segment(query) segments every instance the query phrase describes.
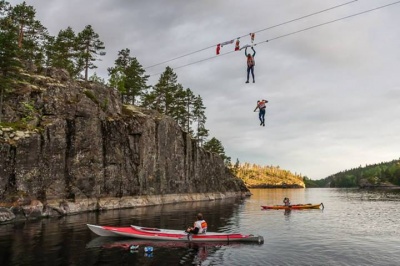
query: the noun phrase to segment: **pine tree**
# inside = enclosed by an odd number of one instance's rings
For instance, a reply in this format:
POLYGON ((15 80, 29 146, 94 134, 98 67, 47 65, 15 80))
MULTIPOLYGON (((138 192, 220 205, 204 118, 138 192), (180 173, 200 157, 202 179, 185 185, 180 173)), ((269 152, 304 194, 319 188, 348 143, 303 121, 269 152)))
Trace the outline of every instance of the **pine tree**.
POLYGON ((3 101, 5 94, 11 90, 13 81, 13 76, 17 73, 17 69, 20 67, 20 63, 17 57, 18 52, 17 31, 15 26, 9 16, 11 9, 12 9, 8 2, 0 1, 0 123, 2 120, 2 111, 3 101))
POLYGON ((236 162, 233 167, 232 170, 232 172, 236 175, 239 173, 240 165, 239 159, 237 158, 236 162))
POLYGON ((222 141, 220 141, 214 137, 212 139, 206 142, 205 143, 203 147, 205 150, 216 153, 217 154, 222 158, 227 166, 231 164, 231 157, 226 156, 224 148, 221 142, 222 141))
POLYGON ((122 100, 125 103, 135 104, 139 97, 141 97, 144 90, 148 88, 147 83, 149 76, 144 74, 145 72, 142 66, 135 57, 130 57, 130 50, 127 48, 118 52, 118 57, 115 61, 115 67, 109 68, 108 70, 110 78, 110 85, 113 87, 118 89, 121 94, 122 100))
POLYGON ((31 67, 34 63, 37 67, 41 67, 43 63, 45 57, 44 52, 44 44, 48 35, 47 29, 41 24, 41 22, 35 19, 36 12, 33 6, 27 6, 25 0, 23 3, 16 6, 12 8, 10 15, 11 20, 17 28, 19 53, 19 57, 31 67))
POLYGON ((20 49, 22 48, 25 35, 29 30, 29 26, 32 25, 35 21, 34 19, 36 12, 32 6, 27 6, 25 1, 21 4, 17 5, 13 8, 12 15, 11 15, 13 20, 16 25, 18 25, 18 46, 20 49))
POLYGON ((193 109, 194 111, 194 106, 196 98, 192 91, 188 88, 187 88, 185 92, 185 110, 186 108, 185 116, 183 119, 184 126, 185 130, 193 136, 193 131, 191 127, 191 126, 195 119, 193 109))
POLYGON ((80 70, 76 63, 77 59, 77 53, 76 49, 77 41, 77 37, 75 33, 70 26, 64 30, 60 30, 57 36, 54 41, 50 42, 47 48, 49 55, 50 65, 57 68, 61 68, 67 70, 71 76, 75 77, 79 74, 80 70))
POLYGON ((96 72, 94 72, 93 75, 92 74, 89 78, 89 81, 99 83, 105 85, 106 85, 106 83, 104 79, 98 76, 96 72))
POLYGON ((206 118, 205 113, 205 109, 206 109, 203 104, 203 100, 199 94, 194 100, 193 105, 193 115, 195 122, 197 122, 196 138, 197 142, 200 146, 202 146, 204 141, 208 136, 209 134, 209 130, 205 128, 206 118))
POLYGON ((79 53, 77 63, 78 69, 82 71, 84 70, 84 80, 87 81, 88 79, 88 70, 98 68, 94 63, 97 59, 97 55, 104 56, 105 52, 100 51, 105 49, 104 44, 99 38, 99 34, 95 33, 91 25, 87 25, 84 30, 78 33, 77 40, 77 49, 79 53))
POLYGON ((170 67, 166 67, 166 69, 161 75, 158 82, 152 89, 152 90, 145 95, 143 105, 156 110, 163 114, 170 115, 171 111, 170 109, 172 104, 175 100, 175 96, 182 86, 177 82, 177 76, 170 67))

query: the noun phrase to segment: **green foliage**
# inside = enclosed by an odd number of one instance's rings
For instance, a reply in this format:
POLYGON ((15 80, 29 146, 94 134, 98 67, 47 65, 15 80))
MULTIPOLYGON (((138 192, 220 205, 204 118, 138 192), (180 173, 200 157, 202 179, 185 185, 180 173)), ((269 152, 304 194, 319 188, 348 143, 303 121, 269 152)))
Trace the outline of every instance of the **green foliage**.
POLYGON ((36 112, 35 108, 34 107, 32 102, 21 102, 21 103, 23 107, 23 111, 24 117, 21 119, 23 123, 26 123, 32 120, 33 119, 36 112))
POLYGON ((364 167, 359 166, 358 168, 343 171, 327 177, 323 179, 315 181, 316 184, 320 187, 354 187, 368 185, 380 185, 385 183, 389 183, 397 185, 400 185, 400 160, 392 160, 394 161, 379 163, 380 164, 367 165, 364 167))
POLYGON ((89 81, 101 84, 106 85, 105 80, 97 75, 95 71, 94 74, 89 77, 89 81))
POLYGON ((219 140, 214 137, 213 138, 206 142, 205 143, 203 147, 205 150, 218 154, 224 161, 227 166, 230 165, 231 161, 231 157, 226 156, 224 148, 220 140, 219 140))
POLYGON ((101 51, 105 49, 104 43, 99 39, 99 35, 94 31, 91 25, 87 25, 77 36, 76 41, 77 53, 78 51, 77 58, 77 67, 80 71, 84 70, 85 74, 84 76, 84 80, 88 81, 88 70, 97 68, 97 66, 93 63, 97 60, 97 56, 104 56, 106 53, 101 51))
POLYGON ((205 112, 205 106, 203 105, 203 101, 200 95, 199 95, 195 98, 194 99, 193 104, 193 108, 192 112, 193 112, 194 121, 196 124, 196 134, 195 136, 197 141, 200 146, 202 146, 204 141, 209 135, 209 130, 205 128, 206 119, 205 112))
POLYGON ((47 29, 42 25, 40 21, 36 20, 36 10, 31 6, 26 5, 26 1, 21 4, 19 4, 12 8, 9 17, 14 25, 17 29, 18 47, 19 57, 24 60, 28 67, 32 67, 32 65, 36 65, 36 67, 41 67, 45 56, 44 55, 43 44, 45 40, 48 35, 47 29))
POLYGON ((10 16, 12 9, 8 2, 0 1, 0 123, 2 120, 2 116, 3 100, 6 94, 12 90, 13 77, 17 73, 18 69, 21 65, 17 57, 18 53, 17 33, 17 29, 10 16))
POLYGON ((66 27, 68 28, 64 30, 60 30, 56 38, 49 38, 47 44, 47 49, 48 65, 53 67, 60 68, 67 70, 72 77, 75 77, 79 74, 80 70, 76 63, 77 61, 76 39, 77 38, 74 32, 71 27, 66 27))
POLYGON ((105 98, 103 102, 102 102, 100 106, 103 111, 106 111, 108 107, 109 103, 108 99, 106 97, 106 100, 105 98))
POLYGON ((309 188, 321 187, 323 185, 320 185, 318 180, 312 180, 310 179, 306 176, 303 177, 303 182, 304 182, 306 187, 309 188))
POLYGON ((115 61, 115 66, 111 68, 108 68, 110 78, 109 82, 110 86, 117 89, 120 93, 122 98, 122 102, 126 104, 135 104, 137 99, 142 96, 143 91, 149 88, 146 84, 149 76, 144 74, 146 72, 141 65, 135 57, 130 57, 130 49, 124 49, 118 52, 118 57, 115 61))
POLYGON ((196 96, 194 94, 189 88, 183 90, 183 86, 177 82, 177 76, 172 69, 172 68, 168 67, 161 75, 157 84, 145 93, 144 92, 142 105, 148 108, 156 110, 163 114, 170 116, 176 120, 181 127, 193 137, 197 139, 197 141, 200 146, 208 135, 208 131, 205 127, 206 118, 205 113, 205 107, 201 98, 200 95, 196 96), (195 130, 192 129, 194 125, 195 130))
POLYGON ((89 90, 84 90, 84 94, 95 103, 98 105, 100 105, 99 101, 95 95, 94 95, 93 91, 89 90))
POLYGON ((157 84, 148 92, 144 96, 143 105, 150 108, 158 111, 163 114, 168 115, 173 117, 175 111, 173 107, 174 103, 179 100, 174 96, 180 96, 180 90, 182 90, 182 85, 177 82, 177 76, 170 67, 167 67, 165 71, 161 75, 157 84))
POLYGON ((10 13, 11 7, 4 2, 0 2, 0 56, 0 71, 1 77, 5 78, 11 72, 15 72, 16 68, 20 67, 19 59, 18 61, 17 57, 18 53, 17 32, 17 28, 15 24, 13 24, 10 13))

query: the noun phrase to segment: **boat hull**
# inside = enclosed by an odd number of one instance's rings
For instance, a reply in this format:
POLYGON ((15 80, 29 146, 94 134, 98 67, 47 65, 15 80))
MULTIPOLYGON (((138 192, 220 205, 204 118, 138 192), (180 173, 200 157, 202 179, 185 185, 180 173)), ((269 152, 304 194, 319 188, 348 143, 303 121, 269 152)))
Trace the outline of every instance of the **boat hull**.
POLYGON ((324 208, 323 203, 319 203, 321 204, 303 204, 284 206, 286 205, 281 205, 265 206, 261 206, 263 210, 264 209, 320 209, 321 207, 324 208))
POLYGON ((132 225, 129 227, 119 227, 103 226, 87 224, 88 228, 94 233, 100 236, 113 237, 127 237, 139 239, 154 240, 182 241, 207 242, 216 242, 220 241, 235 242, 252 242, 263 243, 264 241, 263 237, 249 234, 250 235, 236 233, 232 234, 220 233, 212 232, 208 232, 204 234, 196 234, 198 235, 184 233, 184 231, 141 227, 132 225))

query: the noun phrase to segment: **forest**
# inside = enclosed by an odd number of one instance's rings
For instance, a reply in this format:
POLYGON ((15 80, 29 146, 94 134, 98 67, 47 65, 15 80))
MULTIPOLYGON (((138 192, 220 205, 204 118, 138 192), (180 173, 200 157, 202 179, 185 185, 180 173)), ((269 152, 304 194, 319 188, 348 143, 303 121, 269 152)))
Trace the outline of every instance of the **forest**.
POLYGON ((323 179, 317 180, 311 180, 305 176, 304 181, 307 187, 339 187, 343 188, 356 187, 364 187, 387 186, 396 185, 400 186, 400 159, 396 160, 393 160, 389 162, 382 162, 377 164, 367 165, 364 167, 360 166, 349 170, 345 170, 329 176, 323 179))

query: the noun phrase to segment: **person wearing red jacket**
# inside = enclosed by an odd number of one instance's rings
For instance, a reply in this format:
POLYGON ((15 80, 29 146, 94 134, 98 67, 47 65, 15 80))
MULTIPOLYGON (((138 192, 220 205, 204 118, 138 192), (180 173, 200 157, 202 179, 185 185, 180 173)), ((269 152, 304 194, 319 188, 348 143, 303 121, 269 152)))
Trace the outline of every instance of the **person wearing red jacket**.
POLYGON ((255 109, 254 108, 254 113, 258 108, 259 110, 259 114, 260 126, 265 126, 265 115, 266 103, 268 103, 268 101, 263 99, 264 100, 259 100, 257 101, 257 105, 255 109))
POLYGON ((247 79, 246 83, 249 83, 249 79, 250 71, 253 79, 253 83, 255 83, 254 69, 255 63, 254 57, 255 57, 256 52, 252 46, 251 49, 253 50, 253 54, 252 55, 247 53, 247 46, 245 50, 245 55, 247 58, 247 79))

